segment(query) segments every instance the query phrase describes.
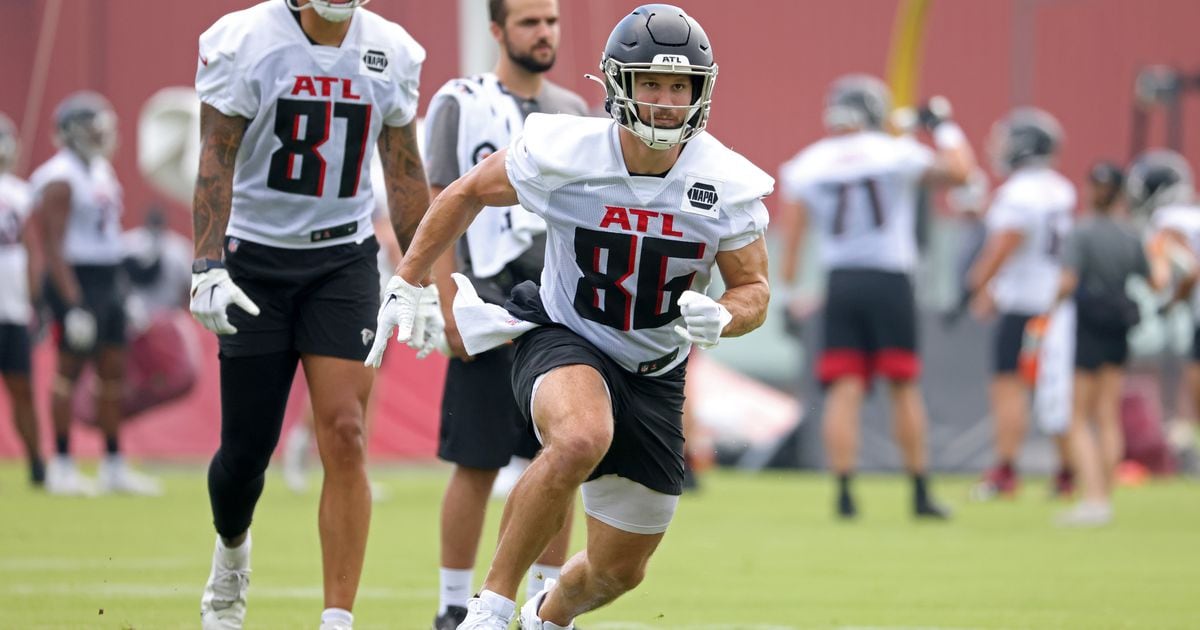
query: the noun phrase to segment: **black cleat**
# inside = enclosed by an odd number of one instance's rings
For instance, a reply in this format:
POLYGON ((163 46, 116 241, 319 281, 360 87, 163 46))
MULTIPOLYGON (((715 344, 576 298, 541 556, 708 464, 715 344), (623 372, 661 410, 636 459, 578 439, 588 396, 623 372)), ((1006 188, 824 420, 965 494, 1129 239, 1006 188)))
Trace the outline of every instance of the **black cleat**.
POLYGON ((448 606, 446 612, 435 617, 432 626, 432 630, 456 630, 461 623, 465 620, 468 611, 465 607, 455 606, 448 606))
POLYGON ((857 508, 854 500, 852 496, 849 492, 840 492, 838 497, 837 506, 837 518, 844 520, 851 520, 857 518, 857 508))
POLYGON ((44 487, 46 474, 44 461, 40 459, 30 460, 29 466, 30 468, 30 482, 32 486, 39 488, 44 487))
POLYGON ((914 507, 914 516, 919 519, 945 521, 951 519, 951 511, 947 508, 930 499, 926 499, 915 502, 914 507))

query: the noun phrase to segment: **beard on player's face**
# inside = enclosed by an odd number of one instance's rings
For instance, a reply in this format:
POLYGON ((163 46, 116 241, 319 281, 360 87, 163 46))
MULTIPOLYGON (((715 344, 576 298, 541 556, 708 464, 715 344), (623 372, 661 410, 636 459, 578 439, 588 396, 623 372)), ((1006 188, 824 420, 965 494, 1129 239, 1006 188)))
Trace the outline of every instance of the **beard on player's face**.
POLYGON ((517 51, 508 40, 506 35, 505 42, 505 51, 510 60, 526 71, 535 74, 544 73, 552 68, 556 60, 556 50, 547 39, 538 40, 528 51, 517 51))

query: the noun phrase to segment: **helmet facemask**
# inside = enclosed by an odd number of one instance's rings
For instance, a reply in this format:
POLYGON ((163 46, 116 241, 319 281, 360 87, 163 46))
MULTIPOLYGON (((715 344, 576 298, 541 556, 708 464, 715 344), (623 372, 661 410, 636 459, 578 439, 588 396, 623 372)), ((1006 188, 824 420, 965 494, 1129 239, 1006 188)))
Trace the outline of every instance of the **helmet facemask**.
POLYGON ((342 3, 336 3, 330 0, 310 0, 306 5, 299 5, 297 0, 286 0, 289 8, 294 11, 300 11, 311 7, 320 17, 332 22, 343 22, 351 18, 356 8, 366 4, 371 0, 348 0, 342 3))
POLYGON ((711 99, 718 69, 715 63, 710 66, 692 65, 684 55, 659 54, 649 63, 625 63, 609 57, 602 61, 601 69, 608 97, 606 107, 618 124, 629 131, 653 149, 666 150, 690 140, 705 130, 710 113, 711 99), (692 96, 689 105, 664 105, 638 101, 633 97, 638 73, 654 73, 684 75, 691 78, 692 96), (681 126, 670 128, 657 127, 652 116, 647 123, 638 114, 639 107, 663 110, 686 110, 681 126))

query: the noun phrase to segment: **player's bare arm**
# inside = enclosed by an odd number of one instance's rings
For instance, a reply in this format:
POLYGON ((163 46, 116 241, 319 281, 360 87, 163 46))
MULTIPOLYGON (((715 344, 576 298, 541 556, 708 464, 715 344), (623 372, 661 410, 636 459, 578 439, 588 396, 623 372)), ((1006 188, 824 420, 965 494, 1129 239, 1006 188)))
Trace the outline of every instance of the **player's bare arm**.
POLYGON ((732 321, 722 329, 721 337, 737 337, 752 331, 762 325, 766 317, 770 294, 768 279, 768 255, 764 238, 759 238, 752 243, 736 250, 720 252, 715 257, 717 265, 727 289, 717 301, 732 314, 732 321))
POLYGON ((430 192, 416 137, 416 122, 400 127, 385 126, 379 135, 378 146, 384 174, 390 219, 396 236, 402 250, 407 252, 417 228, 430 202, 430 192))
POLYGON ((41 204, 38 214, 43 239, 42 244, 47 270, 51 281, 69 305, 78 305, 81 301, 80 287, 63 254, 64 237, 71 209, 71 187, 66 181, 56 181, 47 185, 42 196, 41 204))
POLYGON ((966 184, 971 174, 977 167, 975 155, 969 144, 963 139, 960 143, 939 147, 934 162, 930 167, 923 178, 923 183, 940 186, 958 186, 966 184))
POLYGON ((1015 230, 1006 230, 998 233, 995 237, 989 239, 977 262, 973 265, 968 275, 968 287, 973 292, 977 292, 988 284, 1007 260, 1017 249, 1021 244, 1024 237, 1022 232, 1015 230))
POLYGON ((248 121, 244 118, 225 115, 210 105, 201 103, 201 144, 199 168, 194 196, 193 217, 195 258, 220 260, 222 256, 223 240, 231 210, 234 169, 237 156, 248 121))
POLYGON ((506 148, 492 154, 443 190, 433 202, 419 225, 397 273, 407 282, 414 285, 428 276, 435 262, 464 232, 481 209, 486 206, 500 207, 518 204, 517 193, 509 180, 505 166, 506 148))
MULTIPOLYGON (((453 301, 457 291, 457 286, 451 276, 458 270, 457 258, 455 248, 450 247, 435 261, 433 269, 433 277, 439 296, 439 304, 442 311, 444 322, 444 332, 448 346, 453 357, 465 361, 469 361, 473 358, 468 354, 464 346, 453 315, 453 301)), ((435 199, 443 192, 443 187, 430 185, 430 196, 435 199)))
POLYGON ((804 240, 808 227, 808 210, 805 204, 800 200, 783 199, 780 207, 782 216, 787 217, 787 222, 783 232, 784 248, 784 255, 782 277, 786 286, 794 285, 800 273, 800 262, 803 258, 803 250, 804 240))

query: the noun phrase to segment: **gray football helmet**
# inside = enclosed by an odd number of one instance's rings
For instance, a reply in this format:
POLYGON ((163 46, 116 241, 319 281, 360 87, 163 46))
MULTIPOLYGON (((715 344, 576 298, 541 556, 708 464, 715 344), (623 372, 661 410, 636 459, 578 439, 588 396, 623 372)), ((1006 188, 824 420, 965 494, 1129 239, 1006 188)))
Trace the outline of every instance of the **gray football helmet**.
POLYGON ((85 158, 104 157, 110 156, 116 146, 117 118, 111 105, 105 97, 95 92, 83 91, 71 94, 56 107, 55 116, 58 143, 78 153, 85 158))
POLYGON ((1061 126, 1053 116, 1046 111, 1033 107, 1018 107, 993 125, 987 148, 994 167, 997 173, 1006 175, 1019 167, 1047 162, 1058 153, 1063 140, 1063 132, 1061 126))
POLYGON ((620 21, 611 33, 601 58, 600 67, 606 92, 605 108, 617 122, 654 149, 666 149, 688 141, 703 131, 709 118, 712 94, 718 70, 707 35, 697 21, 675 6, 664 4, 651 4, 639 7, 620 21), (645 72, 683 74, 692 78, 692 102, 685 106, 664 106, 636 101, 633 97, 634 75, 645 72), (639 105, 645 107, 687 109, 683 126, 673 128, 656 127, 653 120, 643 122, 637 113, 639 105))
POLYGON ((878 78, 864 74, 851 74, 839 78, 833 82, 826 94, 824 114, 823 118, 826 129, 830 131, 844 131, 866 129, 877 130, 882 129, 891 109, 891 94, 887 86, 878 78))
POLYGON ((7 115, 0 113, 0 173, 6 172, 13 168, 18 156, 19 148, 19 144, 17 138, 16 128, 13 122, 7 115))
POLYGON ((1134 209, 1143 212, 1149 212, 1163 206, 1180 203, 1190 203, 1194 197, 1194 187, 1192 171, 1186 159, 1178 153, 1165 149, 1153 149, 1140 154, 1132 163, 1126 176, 1125 187, 1126 193, 1134 209))

